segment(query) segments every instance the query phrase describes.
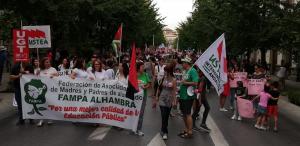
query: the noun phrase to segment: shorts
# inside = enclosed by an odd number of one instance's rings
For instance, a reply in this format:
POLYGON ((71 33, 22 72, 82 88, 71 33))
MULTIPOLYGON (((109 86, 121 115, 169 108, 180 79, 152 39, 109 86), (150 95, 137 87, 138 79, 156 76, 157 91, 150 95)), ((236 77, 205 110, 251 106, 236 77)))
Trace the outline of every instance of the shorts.
POLYGON ((191 110, 193 105, 194 99, 190 99, 186 100, 179 99, 180 107, 180 109, 183 115, 191 115, 191 110))
POLYGON ((276 105, 270 105, 272 106, 268 106, 267 109, 268 116, 271 116, 278 117, 278 106, 276 105))
POLYGON ((258 109, 257 107, 258 113, 260 115, 266 115, 267 111, 267 108, 262 106, 258 105, 258 109))

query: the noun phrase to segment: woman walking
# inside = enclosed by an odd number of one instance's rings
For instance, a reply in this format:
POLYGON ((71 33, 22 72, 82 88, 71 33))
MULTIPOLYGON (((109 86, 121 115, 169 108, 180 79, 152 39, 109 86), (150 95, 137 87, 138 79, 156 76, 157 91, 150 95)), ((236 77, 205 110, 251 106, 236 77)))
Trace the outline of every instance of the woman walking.
POLYGON ((164 68, 165 74, 158 88, 158 90, 156 94, 156 100, 155 105, 158 101, 160 107, 161 113, 162 122, 161 131, 162 136, 164 140, 167 140, 168 138, 168 119, 169 119, 172 106, 173 105, 176 103, 176 92, 177 88, 176 83, 176 79, 174 78, 173 71, 173 67, 170 65, 169 65, 164 68))
MULTIPOLYGON (((37 75, 42 76, 40 77, 45 77, 52 78, 59 75, 58 74, 58 73, 56 69, 51 66, 49 58, 46 57, 42 59, 40 66, 40 71, 37 72, 37 75)), ((39 127, 43 126, 43 124, 44 120, 40 120, 37 125, 39 127)), ((52 120, 48 120, 48 123, 49 125, 54 123, 53 122, 52 120)))

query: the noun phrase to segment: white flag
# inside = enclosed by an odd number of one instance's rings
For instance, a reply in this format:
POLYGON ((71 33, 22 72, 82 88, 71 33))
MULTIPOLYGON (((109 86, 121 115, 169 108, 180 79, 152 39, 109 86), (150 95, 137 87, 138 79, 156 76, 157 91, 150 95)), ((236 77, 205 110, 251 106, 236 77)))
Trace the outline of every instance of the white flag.
POLYGON ((205 52, 201 55, 195 63, 209 80, 215 88, 219 96, 224 90, 224 84, 227 83, 227 64, 226 53, 225 38, 223 33, 205 52))

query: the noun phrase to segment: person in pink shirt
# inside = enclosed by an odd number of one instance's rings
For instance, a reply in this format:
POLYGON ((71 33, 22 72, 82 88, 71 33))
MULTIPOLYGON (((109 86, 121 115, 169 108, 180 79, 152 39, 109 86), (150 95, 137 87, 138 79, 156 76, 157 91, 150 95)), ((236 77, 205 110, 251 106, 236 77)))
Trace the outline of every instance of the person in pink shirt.
POLYGON ((278 100, 277 98, 273 98, 269 93, 270 89, 270 84, 268 83, 266 83, 264 87, 264 91, 263 91, 257 96, 252 100, 255 100, 256 98, 260 98, 258 107, 257 111, 258 109, 258 116, 257 121, 254 127, 258 129, 265 130, 266 130, 266 126, 265 128, 264 124, 266 120, 267 109, 267 105, 269 100, 278 100))

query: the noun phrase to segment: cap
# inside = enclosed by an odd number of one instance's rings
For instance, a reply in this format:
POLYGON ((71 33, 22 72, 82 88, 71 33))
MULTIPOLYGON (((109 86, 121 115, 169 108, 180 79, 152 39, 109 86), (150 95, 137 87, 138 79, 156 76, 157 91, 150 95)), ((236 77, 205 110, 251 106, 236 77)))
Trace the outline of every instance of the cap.
POLYGON ((188 57, 186 57, 180 61, 185 62, 191 64, 192 63, 192 59, 188 57))

